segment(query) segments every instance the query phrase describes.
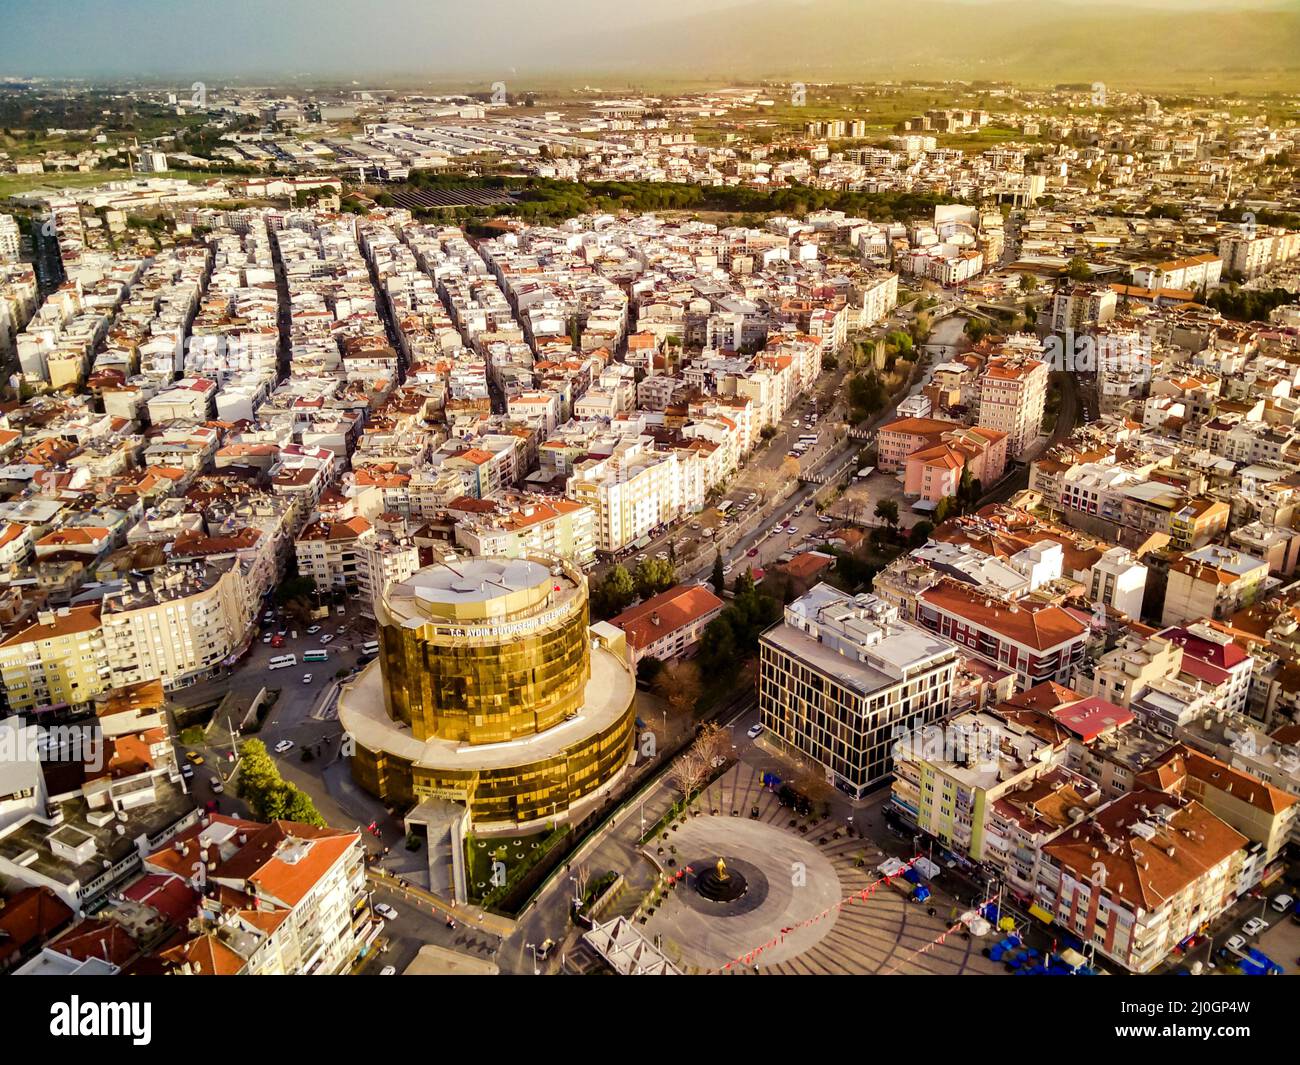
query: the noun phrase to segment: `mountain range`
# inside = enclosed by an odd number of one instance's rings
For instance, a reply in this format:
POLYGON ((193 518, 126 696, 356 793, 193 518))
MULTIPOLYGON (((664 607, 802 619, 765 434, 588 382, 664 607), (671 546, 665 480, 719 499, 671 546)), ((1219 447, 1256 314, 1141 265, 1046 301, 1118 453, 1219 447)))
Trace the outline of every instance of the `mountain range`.
POLYGON ((1168 5, 1042 3, 1020 0, 968 3, 951 0, 758 0, 737 7, 663 19, 619 36, 570 30, 518 59, 521 68, 545 72, 562 59, 578 70, 609 74, 694 76, 701 79, 769 77, 814 82, 871 77, 1033 81, 1041 83, 1090 82, 1096 79, 1212 88, 1215 74, 1237 79, 1276 75, 1300 75, 1300 14, 1295 4, 1218 8, 1200 5, 1190 10, 1168 5))

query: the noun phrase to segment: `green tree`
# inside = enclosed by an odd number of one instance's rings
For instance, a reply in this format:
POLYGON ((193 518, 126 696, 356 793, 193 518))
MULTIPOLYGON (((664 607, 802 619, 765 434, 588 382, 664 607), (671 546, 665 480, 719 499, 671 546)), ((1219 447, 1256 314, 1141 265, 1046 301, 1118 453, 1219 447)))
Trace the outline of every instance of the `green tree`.
POLYGON ((239 747, 241 756, 238 783, 238 795, 248 803, 254 815, 264 821, 283 819, 323 827, 327 824, 308 796, 294 785, 284 781, 262 742, 258 740, 247 740, 239 747))
POLYGON ((909 533, 910 544, 914 547, 919 547, 924 545, 928 540, 933 531, 934 527, 930 521, 926 520, 922 520, 913 525, 909 533))
POLYGON ((752 572, 752 568, 746 567, 745 571, 738 575, 733 584, 733 593, 738 598, 749 594, 753 592, 755 588, 755 583, 752 572))
POLYGON ((633 577, 636 594, 644 599, 660 593, 672 587, 677 582, 672 561, 654 558, 648 558, 641 561, 636 567, 633 577))
POLYGON ((718 596, 722 596, 725 590, 725 578, 724 565, 719 550, 715 556, 710 582, 715 592, 718 596))
POLYGON ((959 500, 964 504, 967 504, 973 500, 972 491, 973 482, 970 465, 964 465, 960 477, 957 495, 959 500))
POLYGON ((899 520, 899 513, 897 501, 892 499, 881 499, 875 505, 874 514, 889 525, 891 529, 896 528, 899 520))
POLYGON ((1070 279, 1076 281, 1086 281, 1092 278, 1092 272, 1087 261, 1084 257, 1076 255, 1070 259, 1066 269, 1066 276, 1070 279))
POLYGON ((606 574, 603 583, 606 592, 617 605, 617 610, 621 611, 627 607, 635 597, 635 583, 632 576, 624 566, 618 564, 606 574))
POLYGON ((652 687, 664 664, 661 660, 651 654, 639 659, 637 666, 637 676, 638 682, 647 687, 652 687))
POLYGON ((855 421, 860 421, 880 410, 884 406, 887 396, 883 383, 875 373, 855 375, 849 382, 849 402, 852 409, 852 415, 855 421))

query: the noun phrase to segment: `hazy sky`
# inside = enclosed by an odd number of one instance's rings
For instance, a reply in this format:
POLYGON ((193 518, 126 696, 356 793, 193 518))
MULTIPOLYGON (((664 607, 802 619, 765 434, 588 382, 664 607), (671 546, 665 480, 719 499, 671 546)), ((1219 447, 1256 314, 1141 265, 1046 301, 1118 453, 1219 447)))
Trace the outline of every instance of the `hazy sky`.
MULTIPOLYGON (((506 78, 517 64, 532 71, 575 69, 586 50, 598 54, 601 37, 634 43, 637 27, 730 7, 742 18, 747 5, 788 5, 793 12, 824 0, 660 0, 639 4, 618 0, 147 0, 0 0, 0 75, 125 76, 177 78, 186 83, 229 76, 335 79, 343 76, 371 81, 386 74, 431 78, 475 75, 489 79, 506 78), (565 48, 570 42, 584 46, 577 54, 565 48)), ((1124 0, 1124 7, 1212 8, 1297 6, 1300 0, 1124 0)), ((925 0, 862 0, 863 6, 902 2, 914 10, 923 9, 925 0)), ((1023 0, 1060 8, 1065 3, 1105 6, 1093 0, 1023 0)))

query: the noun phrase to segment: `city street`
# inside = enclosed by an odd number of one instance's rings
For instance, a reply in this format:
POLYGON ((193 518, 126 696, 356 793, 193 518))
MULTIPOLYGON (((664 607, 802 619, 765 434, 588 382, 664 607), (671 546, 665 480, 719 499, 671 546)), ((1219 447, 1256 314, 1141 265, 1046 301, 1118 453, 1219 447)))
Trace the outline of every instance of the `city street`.
POLYGON ((455 928, 448 927, 448 917, 425 902, 387 885, 372 881, 372 906, 385 903, 396 911, 397 917, 386 920, 380 940, 383 946, 368 957, 358 971, 359 975, 378 975, 387 966, 395 967, 399 976, 413 960, 423 945, 432 944, 485 960, 493 959, 500 946, 500 939, 493 934, 454 917, 455 928))

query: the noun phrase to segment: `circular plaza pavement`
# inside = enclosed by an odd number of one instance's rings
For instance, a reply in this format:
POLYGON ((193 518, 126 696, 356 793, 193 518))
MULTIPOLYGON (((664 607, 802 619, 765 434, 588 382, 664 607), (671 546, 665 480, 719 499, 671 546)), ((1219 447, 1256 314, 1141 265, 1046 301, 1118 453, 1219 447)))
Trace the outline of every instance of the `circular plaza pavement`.
POLYGON ((938 940, 953 919, 955 903, 942 876, 937 884, 936 914, 881 884, 866 900, 838 906, 879 879, 876 866, 885 856, 878 845, 831 821, 797 817, 760 784, 754 766, 737 765, 711 784, 694 805, 699 813, 644 850, 647 857, 671 876, 685 865, 700 869, 720 858, 745 875, 748 890, 733 903, 715 903, 698 896, 692 883, 680 881, 639 928, 686 972, 707 973, 805 975, 842 974, 991 974, 1005 971, 980 953, 993 939, 981 940, 955 933, 938 940), (665 866, 670 856, 677 858, 677 867, 665 866))
POLYGON ((827 934, 834 923, 831 917, 798 928, 842 898, 841 882, 830 860, 808 840, 758 820, 720 816, 693 817, 671 836, 672 843, 698 873, 721 857, 750 882, 746 894, 732 903, 715 903, 701 897, 690 874, 674 888, 667 903, 652 916, 644 929, 648 935, 661 935, 679 945, 684 964, 706 970, 720 969, 791 927, 781 943, 762 952, 765 963, 775 963, 805 952, 827 934))

